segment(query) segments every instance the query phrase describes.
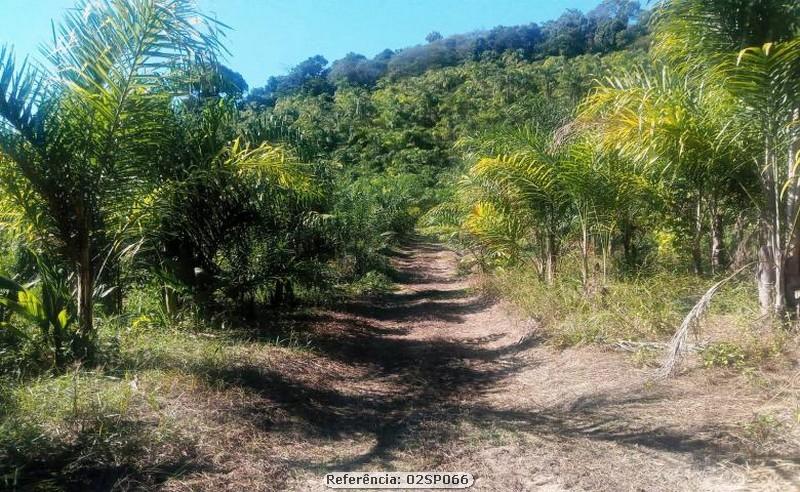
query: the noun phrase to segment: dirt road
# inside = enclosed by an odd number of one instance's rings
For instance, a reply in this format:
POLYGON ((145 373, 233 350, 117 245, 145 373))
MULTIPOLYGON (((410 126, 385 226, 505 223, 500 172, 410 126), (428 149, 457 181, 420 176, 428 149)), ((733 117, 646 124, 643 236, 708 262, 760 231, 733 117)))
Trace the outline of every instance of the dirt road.
POLYGON ((476 478, 475 490, 800 490, 800 457, 797 428, 782 428, 778 439, 758 439, 758 415, 776 415, 787 410, 786 401, 772 388, 761 388, 738 377, 711 371, 696 371, 665 383, 652 383, 649 370, 636 368, 625 355, 590 346, 559 351, 545 345, 534 323, 518 320, 502 305, 482 298, 470 288, 470 280, 455 276, 456 255, 439 246, 419 244, 399 252, 395 260, 400 289, 390 296, 358 302, 302 321, 311 327, 311 351, 299 358, 295 352, 253 352, 246 363, 219 377, 240 395, 227 409, 212 405, 216 432, 207 439, 205 452, 214 456, 204 469, 166 483, 167 488, 323 490, 322 475, 332 471, 411 471, 434 470, 471 472, 476 478))

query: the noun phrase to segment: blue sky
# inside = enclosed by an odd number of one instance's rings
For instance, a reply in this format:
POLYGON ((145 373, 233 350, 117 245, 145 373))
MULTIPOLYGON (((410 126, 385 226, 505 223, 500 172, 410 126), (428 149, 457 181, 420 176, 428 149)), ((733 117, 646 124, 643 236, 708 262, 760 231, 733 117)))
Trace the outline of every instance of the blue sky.
MULTIPOLYGON (((426 34, 435 30, 447 35, 494 27, 544 21, 558 17, 566 8, 577 8, 585 12, 599 4, 599 0, 250 0, 197 0, 202 9, 233 28, 227 35, 226 45, 231 52, 226 64, 243 75, 251 87, 263 85, 269 76, 284 73, 292 66, 312 55, 323 54, 330 62, 352 51, 371 57, 386 48, 396 49, 424 42, 426 34)), ((0 33, 0 44, 12 43, 18 55, 38 54, 38 45, 50 39, 50 19, 58 20, 63 12, 74 4, 73 0, 0 0, 4 16, 0 33)))

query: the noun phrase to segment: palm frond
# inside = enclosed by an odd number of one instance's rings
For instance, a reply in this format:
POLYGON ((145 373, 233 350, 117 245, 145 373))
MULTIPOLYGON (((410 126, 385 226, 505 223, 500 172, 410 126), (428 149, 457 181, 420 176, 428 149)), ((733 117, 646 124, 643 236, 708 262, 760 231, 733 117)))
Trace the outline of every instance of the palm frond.
POLYGON ((16 63, 13 51, 6 46, 0 46, 0 133, 4 132, 13 131, 18 133, 31 143, 41 144, 42 120, 37 117, 36 110, 41 106, 48 95, 48 87, 46 81, 47 74, 42 70, 31 65, 26 58, 18 67, 16 63))

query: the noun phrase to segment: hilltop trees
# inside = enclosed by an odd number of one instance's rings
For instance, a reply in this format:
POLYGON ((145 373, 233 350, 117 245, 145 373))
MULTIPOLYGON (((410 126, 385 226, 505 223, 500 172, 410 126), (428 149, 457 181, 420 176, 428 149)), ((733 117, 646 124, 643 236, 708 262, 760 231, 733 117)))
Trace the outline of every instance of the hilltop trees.
POLYGON ((254 88, 248 95, 247 103, 260 108, 273 106, 278 98, 309 92, 315 95, 334 92, 330 84, 338 86, 344 84, 373 87, 380 78, 387 76, 395 80, 419 75, 436 68, 453 67, 472 61, 479 61, 485 58, 501 58, 513 52, 527 61, 541 60, 549 56, 571 57, 586 54, 604 54, 627 48, 646 34, 646 12, 641 11, 639 3, 626 0, 606 0, 586 15, 576 10, 566 12, 559 19, 540 25, 533 23, 515 26, 498 26, 487 31, 480 31, 443 37, 437 30, 426 35, 426 43, 395 51, 387 49, 370 59, 362 54, 350 53, 328 66, 324 57, 318 55, 301 62, 286 75, 269 77, 266 86, 254 88))
POLYGON ((428 43, 432 43, 439 40, 443 39, 443 36, 437 31, 432 31, 432 32, 428 34, 425 38, 425 39, 428 43))
POLYGON ((265 86, 253 89, 248 95, 247 102, 259 106, 273 106, 279 97, 292 95, 301 91, 313 95, 332 92, 332 88, 326 78, 328 71, 327 67, 328 62, 322 55, 317 55, 308 58, 291 69, 287 75, 270 77, 265 86))
POLYGON ((354 53, 348 53, 344 58, 334 61, 328 74, 328 79, 333 83, 337 85, 347 84, 356 86, 373 87, 377 81, 386 70, 386 63, 379 59, 371 60, 362 55, 354 53))

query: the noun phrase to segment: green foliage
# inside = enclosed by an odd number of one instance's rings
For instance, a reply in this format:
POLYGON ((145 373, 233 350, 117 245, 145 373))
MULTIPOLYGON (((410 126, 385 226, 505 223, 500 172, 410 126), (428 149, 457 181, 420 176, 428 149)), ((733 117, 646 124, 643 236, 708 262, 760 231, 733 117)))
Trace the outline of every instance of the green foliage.
POLYGON ((0 318, 0 329, 3 333, 0 351, 11 351, 7 355, 12 357, 11 361, 4 361, 5 357, 0 357, 0 361, 8 363, 13 362, 18 373, 26 372, 32 363, 38 363, 58 371, 63 370, 66 364, 85 351, 85 346, 93 342, 80 335, 76 328, 72 298, 67 277, 64 271, 52 269, 41 257, 34 257, 36 276, 30 283, 23 285, 6 276, 0 275, 0 307, 5 308, 4 319, 0 318), (14 355, 26 354, 29 360, 13 360, 14 355))
MULTIPOLYGON (((289 305, 350 291, 381 290, 391 244, 413 233, 420 220, 471 253, 465 262, 489 271, 525 268, 559 289, 565 305, 576 305, 602 293, 606 303, 619 291, 647 288, 664 268, 722 271, 728 262, 748 259, 747 228, 726 233, 730 222, 758 215, 748 204, 758 189, 758 174, 750 164, 761 148, 733 135, 752 135, 741 123, 742 107, 769 106, 756 88, 773 83, 791 99, 794 88, 794 21, 781 20, 774 45, 750 45, 731 63, 729 39, 716 32, 713 53, 705 55, 676 38, 679 29, 691 29, 690 37, 725 18, 719 3, 704 7, 688 0, 666 2, 655 10, 656 59, 636 47, 649 18, 634 1, 608 0, 586 15, 573 10, 543 25, 506 27, 445 38, 431 34, 428 44, 367 58, 353 53, 329 66, 322 56, 314 56, 244 97, 246 82, 218 61, 220 26, 179 0, 170 19, 160 1, 82 2, 56 31, 57 44, 74 30, 76 45, 51 53, 54 87, 33 84, 39 75, 24 66, 16 71, 11 53, 2 53, 4 144, 1 158, 3 205, 0 214, 9 233, 73 271, 65 286, 79 294, 73 304, 79 336, 91 339, 91 307, 98 292, 112 292, 102 309, 113 315, 143 285, 160 299, 147 315, 164 327, 179 319, 183 310, 210 318, 228 311, 255 317, 264 304, 289 305), (700 83, 697 69, 702 65, 731 76, 716 86, 700 83), (125 40, 137 32, 154 48, 132 58, 125 40), (664 69, 670 45, 694 58, 664 69), (723 251, 725 243, 741 243, 739 259, 723 251), (70 138, 86 127, 91 138, 70 138), (80 210, 79 218, 63 216, 64 210, 80 210), (108 54, 96 53, 102 43, 112 46, 108 54)), ((673 308, 649 299, 625 314, 660 334, 675 322, 673 308)), ((607 313, 590 322, 597 330, 575 335, 573 342, 603 338, 607 313)), ((796 12, 769 5, 768 12, 791 16, 796 12)))
POLYGON ((784 426, 775 416, 768 414, 755 414, 751 420, 743 425, 746 436, 750 439, 751 445, 755 448, 754 451, 758 451, 781 435, 781 430, 784 426))
POLYGON ((394 284, 391 279, 381 272, 374 271, 370 271, 354 282, 348 285, 347 290, 348 294, 352 296, 374 295, 387 293, 392 291, 394 284))
MULTIPOLYGON (((621 340, 636 341, 650 341, 662 339, 671 335, 697 299, 698 293, 706 290, 710 281, 688 274, 679 276, 667 271, 635 278, 625 277, 599 284, 597 275, 590 280, 590 285, 599 287, 585 291, 580 282, 567 275, 548 286, 530 269, 513 268, 500 271, 488 278, 486 288, 504 297, 520 308, 523 314, 536 318, 550 335, 553 343, 562 347, 588 343, 615 343, 621 340)), ((718 323, 729 328, 730 336, 738 336, 737 323, 746 323, 757 309, 752 286, 742 282, 720 293, 708 323, 718 323)), ((753 344, 746 353, 761 353, 760 344, 753 344)), ((754 354, 752 360, 766 360, 764 356, 756 358, 754 354)))
MULTIPOLYGON (((328 305, 348 297, 383 294, 393 289, 388 258, 394 245, 426 227, 463 249, 462 273, 481 269, 492 291, 510 299, 543 324, 555 346, 659 340, 668 337, 717 275, 758 258, 769 303, 781 313, 800 281, 797 237, 800 77, 800 12, 792 2, 760 0, 667 0, 655 6, 652 22, 635 1, 607 0, 586 15, 572 9, 553 21, 450 36, 430 33, 427 44, 379 54, 371 59, 352 53, 330 64, 319 54, 251 91, 240 74, 219 63, 221 25, 200 13, 190 0, 81 0, 55 28, 45 64, 17 63, 11 50, 0 46, 0 272, 0 485, 22 488, 47 481, 75 462, 135 468, 137 458, 174 437, 156 392, 140 388, 140 376, 155 387, 171 385, 176 376, 200 385, 252 357, 256 334, 230 324, 275 318, 278 310, 299 305, 328 305), (146 414, 153 417, 153 426, 133 426, 146 414), (35 470, 29 463, 54 463, 54 469, 35 470), (648 53, 648 24, 653 27, 653 50, 648 53), (35 378, 44 369, 56 369, 51 377, 35 378)), ((732 335, 707 347, 700 356, 706 366, 750 370, 782 353, 787 334, 768 335, 748 323, 758 309, 751 283, 733 282, 713 301, 708 322, 732 335)), ((277 350, 315 350, 309 336, 292 325, 265 338, 277 350)), ((755 442, 774 435, 774 421, 758 415, 746 428, 755 442)), ((653 366, 656 356, 648 347, 633 355, 638 366, 653 366)))
POLYGON ((326 66, 328 62, 323 56, 317 55, 310 57, 291 69, 287 75, 279 76, 271 76, 265 86, 253 89, 248 95, 247 101, 251 105, 257 107, 274 105, 278 98, 289 96, 299 93, 311 95, 317 95, 321 93, 330 92, 332 88, 325 78, 327 71, 326 66))
POLYGON ((243 297, 254 296, 259 287, 278 278, 292 275, 285 269, 300 260, 291 242, 302 241, 311 229, 303 224, 322 192, 313 166, 298 160, 291 148, 268 143, 250 144, 234 137, 238 113, 228 100, 199 100, 181 109, 175 130, 177 154, 165 178, 153 193, 143 196, 138 208, 142 210, 141 225, 146 232, 142 250, 147 256, 147 263, 172 291, 188 293, 199 305, 207 304, 214 295, 241 302, 243 297))
POLYGON ((797 304, 792 292, 800 282, 790 245, 796 242, 796 202, 798 184, 795 178, 797 135, 796 127, 797 103, 800 92, 800 14, 796 2, 735 0, 671 0, 661 4, 654 14, 654 54, 672 65, 697 88, 715 87, 727 102, 728 117, 722 133, 724 148, 734 148, 737 143, 746 142, 745 155, 749 157, 750 172, 758 177, 758 192, 753 194, 754 207, 762 211, 759 222, 762 238, 760 293, 762 311, 784 316, 787 307, 797 304))
POLYGON ((707 367, 742 368, 746 361, 745 351, 738 344, 727 342, 720 342, 709 346, 704 349, 702 353, 703 365, 707 367))
POLYGON ((9 378, 0 381, 0 486, 10 490, 43 489, 73 487, 81 489, 95 487, 97 476, 85 473, 89 469, 117 469, 136 470, 155 449, 165 458, 179 462, 181 455, 194 444, 190 433, 183 431, 170 412, 164 410, 171 395, 163 389, 221 367, 223 358, 240 360, 239 351, 228 343, 182 331, 125 327, 120 333, 103 324, 98 329, 100 346, 108 345, 109 339, 120 339, 122 350, 99 371, 77 366, 65 374, 20 380, 9 378))
MULTIPOLYGON (((103 270, 103 261, 123 242, 118 233, 126 230, 131 198, 150 190, 154 161, 164 155, 169 143, 173 97, 185 94, 192 81, 180 76, 200 63, 212 60, 221 49, 217 36, 218 25, 196 10, 193 2, 181 0, 146 0, 138 2, 80 0, 74 9, 68 10, 62 23, 53 27, 53 47, 42 51, 50 66, 16 65, 12 52, 0 47, 0 172, 4 197, 12 198, 2 207, 14 209, 3 219, 13 219, 12 228, 34 231, 35 246, 74 269, 76 285, 76 312, 80 337, 88 341, 93 335, 93 298, 97 277, 103 270), (176 66, 189 68, 178 73, 176 66)), ((92 346, 85 344, 83 358, 92 359, 92 346)))

